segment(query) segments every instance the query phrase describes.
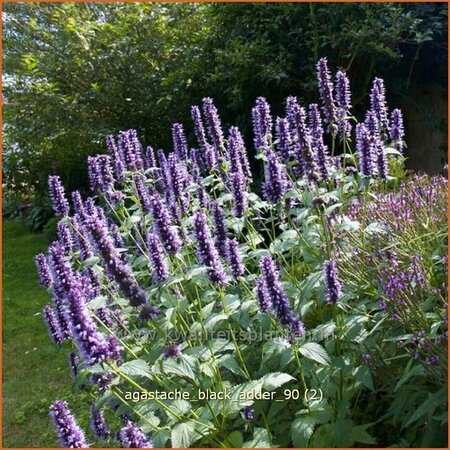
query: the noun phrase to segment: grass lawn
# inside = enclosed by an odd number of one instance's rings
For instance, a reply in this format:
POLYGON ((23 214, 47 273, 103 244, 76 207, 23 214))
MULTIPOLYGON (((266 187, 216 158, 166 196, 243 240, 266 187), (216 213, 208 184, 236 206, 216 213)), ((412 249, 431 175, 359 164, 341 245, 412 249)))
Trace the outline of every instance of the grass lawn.
POLYGON ((48 416, 49 405, 56 399, 66 399, 83 428, 87 429, 87 403, 79 400, 79 395, 71 392, 71 377, 68 364, 67 349, 59 349, 50 341, 41 314, 42 307, 51 300, 49 295, 38 283, 34 262, 34 255, 47 249, 48 241, 46 237, 29 233, 24 226, 16 222, 3 222, 3 229, 3 447, 59 447, 53 427, 48 416))

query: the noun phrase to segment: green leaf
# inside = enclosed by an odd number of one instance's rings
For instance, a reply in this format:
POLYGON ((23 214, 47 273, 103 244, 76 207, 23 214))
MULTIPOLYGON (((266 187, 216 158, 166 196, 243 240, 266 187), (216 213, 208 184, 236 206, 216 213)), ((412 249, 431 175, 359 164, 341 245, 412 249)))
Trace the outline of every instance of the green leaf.
POLYGON ((141 376, 149 378, 152 378, 152 374, 149 366, 143 359, 137 359, 132 361, 125 363, 119 367, 119 371, 124 374, 128 376, 141 376))
POLYGON ((308 447, 309 440, 312 435, 314 431, 315 423, 314 419, 310 417, 300 417, 292 422, 290 432, 292 441, 295 448, 304 448, 308 447))
POLYGON ((243 442, 243 436, 241 432, 237 431, 233 431, 226 439, 226 443, 228 447, 235 448, 242 448, 243 442))
POLYGON ((270 373, 266 375, 262 378, 263 382, 263 389, 268 391, 272 391, 276 389, 286 383, 290 381, 296 379, 288 374, 279 372, 277 373, 270 373))
POLYGON ((316 343, 306 343, 299 348, 299 352, 305 357, 327 366, 331 363, 328 355, 325 349, 320 345, 316 343))
POLYGON ((356 381, 360 382, 366 387, 372 391, 375 391, 372 376, 370 370, 367 366, 363 365, 355 369, 354 373, 356 381))
POLYGON ((375 440, 366 430, 370 425, 363 425, 361 426, 356 426, 352 428, 350 435, 350 439, 354 442, 356 442, 364 444, 376 445, 377 443, 375 440))
POLYGON ((196 426, 195 422, 189 421, 190 422, 180 423, 176 424, 173 428, 171 434, 172 448, 186 448, 190 447, 193 442, 200 437, 196 430, 196 426))
POLYGON ((172 359, 172 358, 161 361, 162 371, 165 373, 172 373, 182 377, 186 377, 195 381, 197 378, 196 362, 195 358, 187 355, 184 355, 177 359, 172 359))

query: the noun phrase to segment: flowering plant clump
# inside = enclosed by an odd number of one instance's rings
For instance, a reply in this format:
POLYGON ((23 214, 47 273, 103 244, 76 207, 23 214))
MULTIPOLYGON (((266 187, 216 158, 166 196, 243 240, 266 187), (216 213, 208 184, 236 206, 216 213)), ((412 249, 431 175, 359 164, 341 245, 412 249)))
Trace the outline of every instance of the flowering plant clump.
POLYGON ((333 77, 324 57, 317 65, 320 102, 302 107, 295 96, 287 99, 285 116, 273 118, 267 101, 259 96, 253 109, 255 160, 251 162, 238 127, 224 128, 212 99, 205 98, 202 105, 191 108, 197 142, 191 147, 182 124, 173 124, 173 152, 144 148, 133 129, 106 138, 109 154, 91 157, 88 163, 92 197, 84 198, 74 191, 71 204, 57 175, 50 177, 49 186, 55 212, 60 217, 57 240, 36 260, 41 282, 53 299, 43 312, 53 343, 67 349, 75 388, 91 392, 90 431, 80 429, 64 400, 56 400, 50 411, 62 446, 157 447, 346 447, 366 445, 391 446, 445 446, 446 427, 447 307, 446 181, 443 177, 406 176, 403 167, 404 131, 400 109, 388 110, 383 79, 375 78, 370 95, 370 108, 362 122, 351 115, 350 81, 342 70, 333 77), (253 180, 252 172, 262 164, 264 177, 261 186, 253 180))

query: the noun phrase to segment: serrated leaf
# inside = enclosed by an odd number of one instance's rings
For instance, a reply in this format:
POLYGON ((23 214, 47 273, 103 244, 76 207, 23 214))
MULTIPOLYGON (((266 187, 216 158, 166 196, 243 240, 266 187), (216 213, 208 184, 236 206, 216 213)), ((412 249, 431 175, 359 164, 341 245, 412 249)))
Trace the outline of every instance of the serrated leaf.
POLYGON ((190 422, 179 423, 175 425, 172 429, 171 434, 172 448, 188 448, 195 440, 199 438, 199 435, 196 431, 196 426, 195 422, 189 421, 190 422))
POLYGON ((290 429, 290 433, 294 448, 304 448, 308 447, 309 440, 314 431, 315 423, 314 419, 310 417, 301 417, 293 421, 290 429))
POLYGON ((331 363, 328 355, 325 349, 320 345, 316 343, 306 343, 299 348, 299 352, 305 357, 327 366, 331 363))
POLYGON ((120 366, 119 371, 124 374, 128 376, 141 376, 149 378, 152 378, 151 370, 148 364, 144 360, 140 359, 135 360, 131 361, 125 363, 120 366))
POLYGON ((279 372, 273 372, 275 373, 270 373, 266 375, 262 378, 263 382, 263 389, 270 391, 274 390, 286 383, 296 378, 288 374, 279 372))
POLYGON ((188 355, 184 355, 177 359, 170 358, 162 361, 162 371, 166 373, 171 373, 182 377, 186 377, 191 379, 195 381, 197 379, 196 370, 196 359, 188 355))

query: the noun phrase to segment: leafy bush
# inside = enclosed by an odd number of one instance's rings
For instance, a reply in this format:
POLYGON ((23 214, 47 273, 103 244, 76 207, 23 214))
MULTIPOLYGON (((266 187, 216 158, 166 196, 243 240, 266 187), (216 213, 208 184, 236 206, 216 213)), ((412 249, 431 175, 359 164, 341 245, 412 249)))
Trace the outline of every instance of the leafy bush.
POLYGON ((402 112, 387 110, 383 79, 374 78, 366 120, 358 122, 352 115, 349 80, 343 71, 332 78, 325 58, 316 65, 322 107, 312 103, 305 111, 293 96, 286 100, 286 117, 273 119, 266 99, 259 97, 252 111, 255 151, 265 173, 260 196, 250 189, 255 186, 239 128, 231 127, 225 136, 218 113, 210 97, 191 110, 199 147, 188 147, 182 125, 173 124, 174 151, 167 155, 141 146, 134 129, 106 138, 110 154, 89 159, 89 179, 94 196, 84 200, 75 192, 70 206, 58 176, 49 177, 49 185, 55 213, 62 217, 57 227, 58 239, 37 260, 41 281, 54 299, 43 311, 52 341, 70 351, 74 387, 93 394, 92 435, 86 436, 76 423, 65 401, 57 400, 50 409, 62 446, 83 447, 94 438, 102 445, 129 447, 347 447, 363 445, 398 446, 446 446, 447 319, 446 186, 444 178, 404 175, 402 112))

